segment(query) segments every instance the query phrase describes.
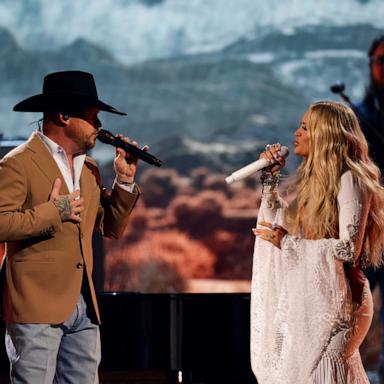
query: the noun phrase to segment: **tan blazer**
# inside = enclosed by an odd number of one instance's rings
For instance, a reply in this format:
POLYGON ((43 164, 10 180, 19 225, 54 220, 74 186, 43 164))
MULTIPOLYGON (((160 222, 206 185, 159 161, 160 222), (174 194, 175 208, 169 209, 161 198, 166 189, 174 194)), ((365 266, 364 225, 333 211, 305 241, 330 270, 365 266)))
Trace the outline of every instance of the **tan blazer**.
POLYGON ((94 229, 100 230, 105 236, 117 238, 123 233, 129 215, 139 197, 139 191, 136 187, 132 194, 116 186, 109 196, 101 187, 97 165, 91 158, 87 157, 81 174, 80 183, 81 194, 85 200, 84 210, 81 214, 82 220, 80 224, 69 222, 62 223, 57 209, 49 199, 54 180, 59 177, 63 180, 60 195, 69 193, 60 171, 48 150, 34 132, 27 142, 8 153, 0 162, 0 242, 7 242, 6 277, 3 300, 4 321, 9 322, 59 324, 69 317, 73 311, 79 296, 85 271, 96 315, 99 321, 99 313, 92 278, 93 261, 92 250, 92 236, 94 229))

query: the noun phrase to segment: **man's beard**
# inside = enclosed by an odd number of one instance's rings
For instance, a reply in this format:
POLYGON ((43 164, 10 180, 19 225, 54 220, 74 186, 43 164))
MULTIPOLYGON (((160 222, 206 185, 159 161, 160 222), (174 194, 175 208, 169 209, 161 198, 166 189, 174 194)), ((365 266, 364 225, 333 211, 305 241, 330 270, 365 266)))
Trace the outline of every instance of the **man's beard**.
POLYGON ((81 153, 84 153, 89 150, 95 147, 96 143, 96 139, 94 135, 93 134, 88 136, 84 136, 81 138, 77 137, 73 137, 72 140, 74 140, 79 148, 81 153))
POLYGON ((89 150, 95 147, 96 143, 96 138, 95 140, 89 139, 85 144, 85 150, 89 150))

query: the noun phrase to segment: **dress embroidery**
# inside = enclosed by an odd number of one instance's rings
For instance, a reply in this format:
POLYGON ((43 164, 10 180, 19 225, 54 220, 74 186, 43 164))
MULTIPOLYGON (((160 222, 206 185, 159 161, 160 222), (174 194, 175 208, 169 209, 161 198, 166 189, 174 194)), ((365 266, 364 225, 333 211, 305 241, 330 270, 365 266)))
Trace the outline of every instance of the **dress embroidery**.
POLYGON ((340 240, 336 242, 336 244, 334 248, 335 252, 335 257, 340 260, 350 263, 353 263, 354 259, 354 248, 353 243, 351 240, 345 239, 344 240, 340 240))

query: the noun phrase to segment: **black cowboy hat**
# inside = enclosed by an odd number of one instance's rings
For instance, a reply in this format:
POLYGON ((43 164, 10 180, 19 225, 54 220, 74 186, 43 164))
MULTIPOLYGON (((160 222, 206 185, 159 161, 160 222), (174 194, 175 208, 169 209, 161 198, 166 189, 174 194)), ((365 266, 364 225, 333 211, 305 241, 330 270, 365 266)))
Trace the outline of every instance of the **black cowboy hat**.
POLYGON ((42 93, 28 98, 20 102, 14 106, 13 110, 23 112, 41 112, 49 110, 54 110, 58 108, 68 109, 72 110, 84 107, 98 107, 100 110, 121 115, 126 115, 126 113, 118 111, 113 107, 99 100, 97 94, 96 85, 92 74, 81 71, 63 71, 49 74, 44 77, 44 80, 42 93))

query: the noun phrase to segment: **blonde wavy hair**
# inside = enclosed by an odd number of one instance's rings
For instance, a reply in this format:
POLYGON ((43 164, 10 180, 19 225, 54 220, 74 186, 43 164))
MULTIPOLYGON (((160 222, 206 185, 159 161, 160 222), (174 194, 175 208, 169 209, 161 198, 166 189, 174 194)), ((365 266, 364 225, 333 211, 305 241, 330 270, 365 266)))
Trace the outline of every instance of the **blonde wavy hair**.
POLYGON ((380 184, 380 172, 377 166, 373 163, 368 154, 368 145, 353 111, 344 104, 330 101, 320 101, 310 105, 306 115, 307 119, 306 125, 309 136, 309 154, 302 162, 297 171, 297 178, 295 184, 297 192, 297 197, 293 205, 287 212, 287 222, 289 230, 296 234, 304 231, 305 238, 316 239, 334 237, 338 235, 338 214, 337 197, 339 192, 341 175, 349 170, 357 180, 360 188, 368 193, 371 198, 363 248, 368 256, 369 263, 374 266, 380 265, 382 261, 382 252, 384 244, 384 189, 380 184))

